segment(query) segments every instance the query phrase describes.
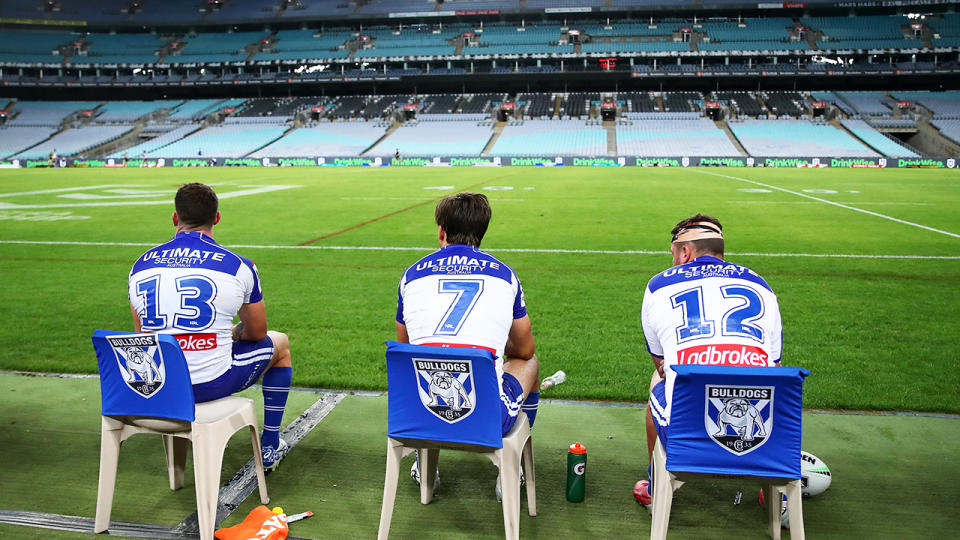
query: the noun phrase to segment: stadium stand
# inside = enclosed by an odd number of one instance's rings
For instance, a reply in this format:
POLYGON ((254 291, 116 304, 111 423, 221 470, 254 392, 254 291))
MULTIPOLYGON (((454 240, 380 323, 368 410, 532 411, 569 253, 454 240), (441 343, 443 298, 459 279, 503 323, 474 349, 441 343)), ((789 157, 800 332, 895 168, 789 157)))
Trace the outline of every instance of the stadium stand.
POLYGON ((842 92, 836 94, 839 98, 851 107, 855 113, 860 115, 883 116, 887 116, 891 114, 892 102, 881 92, 842 92))
POLYGON ((87 110, 93 110, 100 106, 101 102, 46 101, 17 101, 10 110, 16 115, 12 120, 7 121, 5 125, 10 126, 59 126, 69 115, 87 110))
MULTIPOLYGON (((124 157, 135 158, 139 158, 145 154, 161 148, 185 137, 200 128, 200 124, 184 124, 182 125, 169 125, 160 127, 165 130, 158 133, 161 133, 148 140, 125 149, 115 152, 107 157, 120 158, 124 157)), ((141 137, 146 133, 156 133, 156 131, 149 131, 145 128, 141 133, 141 137)))
POLYGON ((916 153, 906 148, 872 127, 863 120, 851 119, 846 119, 841 121, 842 125, 861 140, 878 152, 884 156, 901 157, 919 157, 916 153))
POLYGON ((11 156, 36 145, 48 138, 55 132, 55 128, 42 126, 32 126, 30 127, 4 127, 0 128, 0 158, 5 158, 11 156))
POLYGON ((168 120, 173 121, 190 121, 199 119, 213 112, 218 105, 222 104, 226 100, 220 99, 198 99, 186 101, 178 107, 169 115, 168 120))
POLYGON ((523 116, 533 119, 549 119, 553 116, 555 105, 555 97, 551 94, 522 94, 517 96, 517 102, 524 102, 524 107, 523 116))
POLYGON ((694 102, 698 101, 703 102, 703 96, 698 92, 664 92, 662 95, 663 108, 665 112, 696 112, 696 108, 694 102))
POLYGON ((774 116, 782 117, 786 116, 795 118, 803 115, 804 111, 799 104, 803 102, 804 98, 799 93, 793 92, 766 92, 765 99, 767 107, 774 116))
POLYGON ((460 96, 447 94, 448 95, 431 95, 423 96, 420 105, 420 114, 438 114, 453 113, 456 109, 460 100, 460 96))
POLYGON ((930 112, 934 118, 943 119, 955 119, 960 118, 960 92, 956 91, 934 92, 895 92, 891 94, 894 99, 918 104, 930 112))
POLYGON ((579 120, 527 120, 525 121, 508 123, 490 151, 490 155, 501 156, 548 155, 607 155, 607 133, 598 123, 579 120))
POLYGON ((346 157, 358 156, 382 137, 387 130, 384 124, 372 122, 321 122, 295 130, 251 155, 256 158, 269 157, 308 157, 323 156, 346 157))
POLYGON ((14 158, 27 159, 46 158, 54 149, 61 156, 71 156, 81 154, 90 149, 120 137, 131 130, 131 126, 87 126, 63 131, 37 145, 13 155, 14 158))
POLYGON ((736 156, 740 153, 723 130, 717 128, 713 121, 703 119, 693 120, 660 120, 637 122, 619 122, 616 128, 618 154, 645 157, 664 157, 681 155, 696 156, 736 156))
POLYGON ((740 115, 744 115, 754 117, 767 117, 767 111, 763 105, 749 92, 714 92, 714 100, 727 104, 740 115))
POLYGON ((184 102, 181 100, 163 100, 159 101, 147 101, 107 102, 97 110, 98 114, 94 120, 99 123, 109 123, 132 122, 142 117, 164 109, 173 109, 184 102))
POLYGON ((960 144, 960 120, 956 119, 934 119, 929 123, 938 130, 944 136, 954 142, 960 144))
POLYGON ((405 124, 391 134, 365 155, 375 156, 393 156, 397 150, 403 156, 479 156, 493 134, 490 123, 469 121, 449 121, 447 122, 422 122, 405 124))
POLYGON ((877 153, 872 151, 846 133, 828 124, 819 124, 801 120, 745 120, 729 123, 730 129, 750 155, 762 157, 792 157, 815 156, 846 157, 878 157, 877 153))
POLYGON ((165 146, 158 148, 147 153, 148 157, 174 157, 205 156, 231 158, 243 157, 274 141, 284 134, 288 127, 282 125, 266 126, 250 126, 242 124, 209 127, 199 130, 184 138, 165 146))

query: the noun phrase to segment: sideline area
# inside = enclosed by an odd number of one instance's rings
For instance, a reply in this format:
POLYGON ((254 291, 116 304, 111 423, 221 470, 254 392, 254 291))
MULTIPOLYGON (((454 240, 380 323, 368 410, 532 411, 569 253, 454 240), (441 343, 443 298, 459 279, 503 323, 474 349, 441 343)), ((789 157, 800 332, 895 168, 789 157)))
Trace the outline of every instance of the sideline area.
MULTIPOLYGON (((953 455, 960 432, 959 418, 805 413, 803 448, 824 460, 834 474, 832 487, 820 496, 804 500, 805 527, 811 538, 942 538, 952 536, 960 525, 960 468, 953 455)), ((534 433, 539 516, 530 518, 521 504, 521 538, 625 538, 648 536, 650 517, 632 500, 631 487, 646 471, 642 408, 593 406, 587 403, 543 402, 534 433), (566 447, 577 440, 588 447, 586 502, 579 504, 565 502, 566 447)), ((99 460, 99 384, 96 378, 35 377, 0 372, 0 410, 4 410, 4 429, 0 431, 0 445, 8 459, 0 505, 0 538, 93 538, 90 534, 12 525, 5 517, 21 511, 90 518, 94 516, 99 460)), ((385 466, 386 397, 374 395, 347 395, 307 434, 267 480, 272 506, 282 506, 289 514, 311 510, 316 517, 291 524, 291 538, 373 538, 377 531, 385 466)), ((391 531, 392 537, 503 538, 500 505, 493 496, 496 470, 484 457, 445 451, 440 458, 441 485, 432 504, 421 507, 416 484, 401 477, 391 531)), ((169 491, 160 438, 137 435, 123 444, 112 517, 116 521, 175 527, 196 511, 190 460, 184 490, 169 491)), ((765 515, 756 500, 757 486, 740 480, 710 480, 686 485, 676 493, 670 538, 765 538, 765 515), (735 507, 734 496, 742 488, 743 502, 735 507)), ((248 462, 249 437, 241 431, 227 447, 221 479, 224 484, 248 462)), ((318 401, 331 396, 310 392, 291 392, 285 422, 291 423, 318 401)), ((259 500, 250 496, 222 522, 226 527, 238 523, 259 500)), ((243 393, 259 402, 261 392, 252 389, 243 393)))

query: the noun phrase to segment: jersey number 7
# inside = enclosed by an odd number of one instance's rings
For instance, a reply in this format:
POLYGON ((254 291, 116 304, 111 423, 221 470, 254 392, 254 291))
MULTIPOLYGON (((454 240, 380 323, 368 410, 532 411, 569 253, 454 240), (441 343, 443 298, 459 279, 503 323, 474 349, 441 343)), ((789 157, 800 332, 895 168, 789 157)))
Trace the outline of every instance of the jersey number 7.
POLYGON ((466 318, 471 312, 483 290, 483 280, 454 280, 440 279, 438 286, 438 292, 442 294, 456 294, 455 298, 441 319, 434 333, 436 335, 454 336, 458 334, 466 318))

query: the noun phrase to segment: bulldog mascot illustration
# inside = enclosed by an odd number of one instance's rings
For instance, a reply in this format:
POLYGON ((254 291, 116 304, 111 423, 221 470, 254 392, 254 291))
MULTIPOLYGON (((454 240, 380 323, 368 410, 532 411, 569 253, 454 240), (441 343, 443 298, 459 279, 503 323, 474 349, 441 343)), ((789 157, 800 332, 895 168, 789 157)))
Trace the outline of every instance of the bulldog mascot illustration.
POLYGON ((436 371, 432 373, 428 390, 431 402, 428 406, 439 406, 438 397, 443 399, 446 404, 454 411, 460 411, 462 407, 470 407, 471 405, 468 394, 460 381, 448 371, 436 371))
POLYGON ((754 424, 757 428, 756 435, 762 437, 766 436, 762 417, 759 411, 747 399, 737 398, 725 400, 723 409, 719 412, 717 421, 718 431, 715 436, 722 437, 727 435, 727 426, 732 427, 735 432, 739 434, 744 441, 752 441, 754 437, 754 424))

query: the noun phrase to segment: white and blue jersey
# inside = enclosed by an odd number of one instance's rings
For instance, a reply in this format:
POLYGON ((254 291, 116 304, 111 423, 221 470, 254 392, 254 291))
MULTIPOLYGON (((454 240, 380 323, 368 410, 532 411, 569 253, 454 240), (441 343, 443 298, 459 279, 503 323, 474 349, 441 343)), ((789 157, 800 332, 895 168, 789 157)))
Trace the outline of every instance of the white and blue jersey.
POLYGON ((174 334, 184 352, 193 384, 205 383, 219 377, 232 366, 232 331, 233 319, 243 304, 260 302, 262 297, 257 269, 251 261, 219 245, 210 237, 199 232, 180 232, 170 241, 147 251, 137 259, 129 275, 129 299, 141 322, 143 331, 174 334))
POLYGON ((781 361, 782 327, 777 297, 763 278, 748 268, 708 256, 702 256, 686 264, 674 267, 654 276, 648 283, 642 302, 642 325, 648 351, 653 356, 664 359, 665 389, 665 403, 651 399, 651 414, 662 425, 669 424, 671 399, 675 374, 671 366, 682 364, 761 367, 776 366, 781 361))
POLYGON ((527 315, 522 286, 513 270, 489 254, 471 246, 463 245, 450 245, 421 259, 405 271, 399 284, 396 321, 406 326, 410 344, 480 347, 495 353, 498 378, 502 378, 502 357, 513 321, 527 315))

